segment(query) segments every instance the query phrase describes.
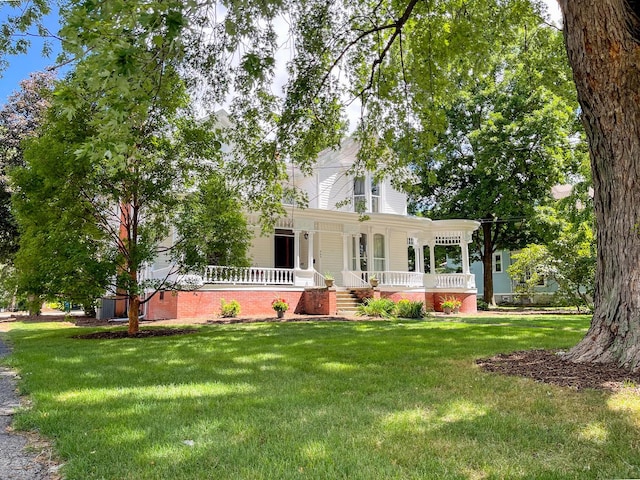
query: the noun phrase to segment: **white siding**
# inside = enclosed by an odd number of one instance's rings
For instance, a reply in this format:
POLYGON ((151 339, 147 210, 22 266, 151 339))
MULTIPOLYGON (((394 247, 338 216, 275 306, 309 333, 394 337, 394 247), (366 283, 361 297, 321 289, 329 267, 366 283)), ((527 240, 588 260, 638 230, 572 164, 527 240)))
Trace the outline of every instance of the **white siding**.
MULTIPOLYGON (((166 268, 173 265, 173 262, 171 258, 171 252, 167 250, 158 253, 155 258, 153 264, 153 269, 158 270, 166 268)), ((174 242, 173 239, 173 233, 169 233, 171 234, 163 240, 159 245, 159 249, 163 250, 172 246, 174 242)))
POLYGON ((252 265, 258 267, 264 267, 266 268, 273 267, 274 263, 274 241, 272 236, 260 236, 259 231, 256 229, 256 235, 253 240, 249 253, 249 255, 252 260, 252 265))
POLYGON ((383 206, 382 213, 405 215, 407 214, 407 199, 405 194, 394 189, 391 185, 391 181, 385 180, 383 188, 383 206))
POLYGON ((391 271, 408 271, 408 249, 406 232, 390 232, 390 241, 389 252, 390 258, 388 264, 391 271))
POLYGON ((338 209, 336 205, 350 199, 352 194, 352 181, 343 170, 337 168, 335 169, 322 169, 320 179, 319 208, 329 210, 351 211, 351 203, 343 205, 338 209))
POLYGON ((320 273, 330 272, 335 276, 338 283, 341 283, 341 272, 343 268, 342 249, 343 251, 342 235, 332 232, 323 232, 318 235, 318 246, 315 269, 320 273))

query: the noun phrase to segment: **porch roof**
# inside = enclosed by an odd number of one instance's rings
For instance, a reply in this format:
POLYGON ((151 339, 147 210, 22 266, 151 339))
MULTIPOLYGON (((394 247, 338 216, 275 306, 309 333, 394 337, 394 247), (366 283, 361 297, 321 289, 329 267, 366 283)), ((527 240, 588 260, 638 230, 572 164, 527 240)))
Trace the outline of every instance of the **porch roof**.
MULTIPOLYGON (((440 243, 437 239, 445 237, 453 232, 466 234, 465 238, 479 228, 480 223, 474 220, 457 219, 445 220, 433 220, 429 218, 382 213, 367 213, 365 221, 359 213, 334 210, 325 210, 321 209, 289 207, 287 209, 288 215, 280 220, 275 227, 304 231, 323 231, 322 224, 342 225, 342 232, 346 233, 359 230, 361 225, 383 226, 407 232, 407 234, 425 239, 433 239, 440 243)), ((335 233, 335 229, 326 229, 335 233)), ((449 244, 446 240, 443 244, 449 244)))

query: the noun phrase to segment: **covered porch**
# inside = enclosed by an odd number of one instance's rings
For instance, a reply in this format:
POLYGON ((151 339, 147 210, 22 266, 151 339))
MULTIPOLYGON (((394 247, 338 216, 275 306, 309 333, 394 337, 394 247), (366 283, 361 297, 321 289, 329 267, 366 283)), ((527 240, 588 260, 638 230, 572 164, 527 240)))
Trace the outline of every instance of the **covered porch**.
MULTIPOLYGON (((475 277, 469 270, 468 246, 473 232, 479 225, 476 221, 458 220, 433 221, 429 219, 387 214, 371 214, 364 220, 352 212, 332 212, 310 209, 302 210, 294 209, 289 217, 280 219, 272 235, 261 236, 257 222, 251 251, 252 267, 209 265, 204 270, 188 276, 192 284, 199 286, 195 290, 174 292, 170 295, 156 295, 149 303, 148 318, 173 318, 215 315, 219 310, 221 301, 238 300, 244 314, 256 315, 272 313, 271 302, 276 297, 286 298, 295 313, 320 314, 338 314, 336 299, 338 291, 345 290, 368 296, 379 296, 399 300, 403 298, 421 301, 429 308, 439 311, 442 298, 454 295, 463 302, 462 311, 471 312, 476 311, 476 294, 475 277), (436 271, 435 248, 440 245, 452 247, 461 260, 456 273, 441 273, 436 271), (332 287, 327 289, 325 281, 330 274, 334 280, 332 287), (410 246, 415 253, 409 254, 410 246)), ((149 274, 155 278, 159 270, 149 274)))
MULTIPOLYGON (((203 273, 204 287, 227 286, 284 286, 310 288, 325 287, 325 276, 333 276, 335 288, 369 288, 374 278, 379 288, 429 289, 436 290, 475 290, 475 277, 470 271, 469 250, 472 234, 478 227, 478 222, 465 220, 447 220, 435 221, 425 218, 383 214, 370 214, 364 222, 356 214, 348 212, 330 212, 308 209, 292 211, 291 217, 280 219, 272 236, 255 236, 250 254, 254 264, 250 267, 208 266, 203 273), (435 250, 437 246, 454 247, 461 260, 457 273, 439 273, 436 269, 435 250), (410 259, 409 249, 414 252, 410 259)), ((257 230, 257 219, 253 219, 257 230)))
MULTIPOLYGON (((325 276, 314 270, 307 270, 283 268, 211 266, 206 267, 203 277, 203 286, 213 286, 217 285, 226 286, 275 286, 308 287, 326 287, 325 276)), ((354 288, 371 288, 371 278, 377 279, 377 287, 385 287, 423 288, 438 289, 475 289, 475 276, 469 273, 437 274, 427 274, 411 271, 353 271, 348 270, 340 272, 342 281, 333 283, 335 287, 354 288)))

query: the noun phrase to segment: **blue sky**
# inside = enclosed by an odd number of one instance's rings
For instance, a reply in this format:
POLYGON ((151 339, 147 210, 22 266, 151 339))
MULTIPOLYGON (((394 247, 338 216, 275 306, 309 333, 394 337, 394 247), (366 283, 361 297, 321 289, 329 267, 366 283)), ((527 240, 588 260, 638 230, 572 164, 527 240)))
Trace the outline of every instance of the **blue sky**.
MULTIPOLYGON (((54 50, 50 57, 43 57, 42 52, 43 40, 34 36, 31 41, 32 45, 27 55, 10 56, 6 59, 9 63, 8 68, 0 73, 0 104, 4 104, 11 93, 19 89, 19 82, 28 77, 31 72, 42 71, 47 67, 55 64, 55 58, 60 48, 52 40, 52 46, 54 50)), ((51 32, 56 33, 59 28, 57 11, 45 19, 45 24, 51 32)), ((0 9, 0 22, 8 14, 10 8, 3 5, 0 9)), ((3 2, 0 0, 0 6, 3 2)))

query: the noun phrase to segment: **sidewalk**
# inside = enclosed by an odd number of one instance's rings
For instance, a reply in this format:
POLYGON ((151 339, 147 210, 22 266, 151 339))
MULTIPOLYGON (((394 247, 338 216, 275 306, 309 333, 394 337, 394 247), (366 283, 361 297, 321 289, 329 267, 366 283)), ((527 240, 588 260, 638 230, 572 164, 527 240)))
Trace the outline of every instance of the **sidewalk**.
MULTIPOLYGON (((43 452, 39 453, 29 451, 27 437, 10 431, 14 411, 21 405, 16 390, 16 374, 7 368, 0 365, 0 480, 52 480, 59 477, 50 471, 50 467, 46 463, 48 456, 43 459, 43 452)), ((10 352, 9 347, 0 339, 0 358, 7 356, 10 352)))

